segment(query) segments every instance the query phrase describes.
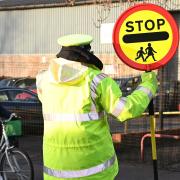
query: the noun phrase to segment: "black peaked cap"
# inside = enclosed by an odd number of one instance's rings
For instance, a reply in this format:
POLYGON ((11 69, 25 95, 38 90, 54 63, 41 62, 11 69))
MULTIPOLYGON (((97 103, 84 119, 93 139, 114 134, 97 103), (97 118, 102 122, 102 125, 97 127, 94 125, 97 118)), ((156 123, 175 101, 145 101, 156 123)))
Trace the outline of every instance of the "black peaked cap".
POLYGON ((71 46, 67 47, 63 46, 60 51, 56 56, 58 59, 59 57, 72 61, 83 62, 87 64, 91 64, 94 65, 101 70, 103 69, 103 64, 98 57, 97 57, 85 48, 84 48, 80 46, 71 46))

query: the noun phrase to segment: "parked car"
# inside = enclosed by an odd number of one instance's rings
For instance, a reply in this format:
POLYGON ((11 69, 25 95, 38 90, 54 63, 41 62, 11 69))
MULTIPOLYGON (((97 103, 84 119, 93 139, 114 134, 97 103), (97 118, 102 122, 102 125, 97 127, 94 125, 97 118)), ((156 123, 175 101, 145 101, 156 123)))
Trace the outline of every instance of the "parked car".
POLYGON ((0 80, 0 87, 13 87, 26 88, 36 93, 37 93, 36 84, 36 80, 37 79, 28 77, 26 78, 7 78, 0 80))
POLYGON ((37 93, 37 90, 36 83, 33 83, 31 86, 27 87, 27 88, 35 93, 37 93))
POLYGON ((14 81, 14 82, 11 86, 15 87, 26 88, 30 87, 35 84, 35 80, 36 82, 35 78, 32 78, 28 77, 26 78, 19 78, 15 80, 17 81, 14 81))
POLYGON ((3 87, 10 86, 17 80, 14 78, 6 78, 1 80, 0 81, 0 87, 3 87))
POLYGON ((5 108, 11 112, 15 112, 16 114, 22 118, 23 130, 23 134, 42 134, 43 128, 42 106, 37 96, 37 94, 27 89, 21 88, 10 87, 6 87, 2 88, 1 86, 0 91, 0 104, 5 108))
POLYGON ((4 86, 12 87, 16 87, 25 88, 30 87, 35 84, 35 80, 36 82, 35 78, 26 77, 24 78, 6 78, 1 80, 0 83, 0 87, 6 87, 4 86))

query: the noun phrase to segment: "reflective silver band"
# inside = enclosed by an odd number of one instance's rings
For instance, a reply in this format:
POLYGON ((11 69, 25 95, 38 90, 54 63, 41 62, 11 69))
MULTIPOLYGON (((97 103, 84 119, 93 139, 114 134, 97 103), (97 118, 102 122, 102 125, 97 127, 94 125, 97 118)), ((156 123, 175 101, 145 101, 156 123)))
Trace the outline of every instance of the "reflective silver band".
POLYGON ((142 86, 138 86, 136 89, 136 90, 140 90, 147 94, 150 100, 152 99, 153 95, 153 94, 150 89, 142 86))
POLYGON ((120 99, 113 111, 112 114, 113 115, 116 117, 118 117, 124 108, 126 103, 127 99, 126 97, 124 97, 120 98, 120 99))
POLYGON ((49 176, 53 176, 59 178, 77 178, 89 176, 103 171, 113 165, 115 161, 116 157, 115 154, 112 158, 103 163, 93 167, 87 169, 79 170, 72 170, 74 171, 70 170, 68 171, 61 170, 57 170, 51 169, 45 166, 44 167, 44 173, 48 174, 49 176))
POLYGON ((91 107, 91 111, 96 112, 95 99, 97 96, 96 92, 98 84, 105 78, 108 77, 106 74, 102 73, 97 75, 93 78, 93 79, 90 85, 91 96, 92 102, 93 102, 91 107))
POLYGON ((45 121, 50 121, 71 122, 73 121, 78 122, 83 122, 87 121, 98 120, 102 118, 104 116, 104 112, 98 112, 100 113, 94 112, 89 112, 91 113, 79 114, 72 114, 52 113, 54 114, 50 113, 44 113, 43 116, 45 121))
POLYGON ((98 85, 104 78, 108 77, 106 74, 102 73, 97 75, 93 78, 93 79, 90 86, 91 91, 91 95, 94 100, 97 96, 96 91, 98 85))

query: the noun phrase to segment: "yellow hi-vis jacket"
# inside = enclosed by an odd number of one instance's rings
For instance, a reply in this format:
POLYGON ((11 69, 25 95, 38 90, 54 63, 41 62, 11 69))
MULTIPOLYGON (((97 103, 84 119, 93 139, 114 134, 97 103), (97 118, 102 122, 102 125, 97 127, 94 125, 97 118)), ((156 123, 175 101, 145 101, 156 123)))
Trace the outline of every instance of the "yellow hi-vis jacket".
POLYGON ((107 120, 107 114, 110 114, 116 117, 120 122, 133 118, 142 114, 147 107, 157 88, 156 76, 152 73, 144 73, 142 77, 142 82, 134 92, 127 97, 122 97, 122 93, 117 83, 116 82, 93 66, 89 67, 75 79, 63 82, 58 80, 59 69, 61 65, 54 63, 50 65, 48 70, 37 75, 37 80, 38 96, 42 103, 44 122, 43 153, 44 165, 44 180, 62 180, 66 179, 71 180, 113 180, 118 172, 118 165, 115 152, 112 141, 107 120))

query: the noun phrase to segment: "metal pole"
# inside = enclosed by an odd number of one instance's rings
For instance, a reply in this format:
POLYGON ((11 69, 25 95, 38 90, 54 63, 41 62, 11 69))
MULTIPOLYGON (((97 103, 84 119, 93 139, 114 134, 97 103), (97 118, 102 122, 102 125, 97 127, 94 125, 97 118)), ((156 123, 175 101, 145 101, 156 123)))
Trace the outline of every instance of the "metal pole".
POLYGON ((163 109, 164 105, 164 98, 163 100, 164 89, 163 84, 164 80, 164 76, 163 78, 164 74, 164 69, 163 66, 160 70, 159 68, 159 80, 160 84, 159 91, 159 115, 160 125, 160 129, 163 130, 164 126, 164 122, 163 115, 164 107, 163 109))
POLYGON ((150 120, 150 124, 151 138, 152 155, 153 164, 154 176, 154 180, 158 180, 158 174, 157 159, 156 145, 155 130, 155 122, 156 122, 154 114, 154 110, 153 99, 152 99, 148 107, 149 111, 150 120))

